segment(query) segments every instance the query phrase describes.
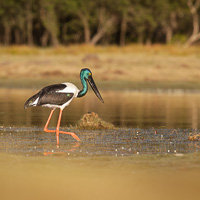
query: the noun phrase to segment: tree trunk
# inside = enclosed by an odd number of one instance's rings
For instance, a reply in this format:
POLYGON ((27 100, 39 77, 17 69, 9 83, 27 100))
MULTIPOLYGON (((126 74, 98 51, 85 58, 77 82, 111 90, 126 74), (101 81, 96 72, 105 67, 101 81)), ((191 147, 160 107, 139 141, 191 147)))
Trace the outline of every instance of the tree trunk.
POLYGON ((82 22, 84 29, 84 39, 86 44, 90 43, 91 35, 90 29, 87 17, 81 12, 79 12, 78 15, 80 18, 80 19, 82 22))
POLYGON ((104 22, 104 25, 99 28, 97 32, 93 37, 94 38, 92 38, 90 43, 93 45, 95 45, 104 35, 112 26, 116 20, 116 18, 117 17, 113 16, 112 17, 108 19, 108 20, 104 22))
POLYGON ((150 29, 149 32, 148 32, 146 40, 145 45, 151 45, 152 43, 152 33, 150 29))
POLYGON ((29 0, 27 3, 27 41, 28 45, 33 45, 33 38, 32 31, 33 27, 32 22, 32 0, 29 0))
POLYGON ((196 0, 194 3, 192 0, 189 0, 187 1, 190 12, 192 14, 193 22, 193 32, 189 39, 186 41, 185 46, 186 47, 187 47, 191 45, 195 42, 200 39, 199 24, 199 20, 198 9, 200 6, 200 0, 196 0))
POLYGON ((48 43, 49 35, 49 34, 47 30, 46 29, 41 39, 41 41, 42 47, 46 47, 48 43))
POLYGON ((127 19, 126 14, 123 14, 121 23, 120 38, 120 46, 124 46, 125 44, 126 33, 127 27, 127 19))
POLYGON ((138 39, 138 44, 143 44, 144 42, 144 33, 142 31, 140 34, 139 32, 138 39))
POLYGON ((27 38, 26 29, 25 25, 22 29, 21 34, 21 43, 26 44, 27 44, 27 38))
POLYGON ((144 24, 139 26, 138 26, 136 30, 135 30, 137 33, 137 40, 138 38, 137 43, 140 44, 144 44, 144 40, 145 36, 144 38, 145 34, 144 31, 145 29, 144 24))
POLYGON ((51 38, 51 42, 53 46, 58 46, 59 44, 58 37, 57 39, 57 34, 53 33, 55 32, 50 32, 51 38))
POLYGON ((145 45, 151 45, 152 44, 151 37, 148 37, 146 40, 145 45))
POLYGON ((173 31, 171 26, 169 25, 167 25, 166 28, 166 43, 169 44, 171 43, 172 39, 173 31))
POLYGON ((5 29, 4 38, 4 43, 5 45, 9 45, 11 40, 11 29, 10 25, 6 23, 5 27, 4 25, 5 29))
POLYGON ((193 32, 189 39, 186 41, 185 46, 187 47, 192 45, 195 41, 199 40, 200 36, 199 29, 199 18, 198 14, 194 13, 193 16, 193 32))
POLYGON ((15 42, 18 46, 21 42, 20 32, 17 28, 14 30, 15 42))
MULTIPOLYGON (((48 38, 50 34, 51 45, 56 46, 59 44, 58 37, 59 30, 58 27, 57 17, 54 9, 55 5, 53 4, 56 2, 52 1, 48 1, 42 0, 39 2, 41 3, 40 14, 43 25, 48 33, 48 38)), ((42 40, 45 40, 47 33, 45 33, 42 40)))
POLYGON ((200 32, 199 34, 193 35, 189 38, 185 44, 185 47, 188 47, 192 45, 192 44, 200 39, 200 32))
POLYGON ((178 25, 176 17, 177 16, 176 12, 171 12, 170 15, 170 22, 172 29, 176 29, 178 25))
POLYGON ((63 24, 61 31, 61 42, 64 44, 68 43, 67 42, 67 24, 63 24))

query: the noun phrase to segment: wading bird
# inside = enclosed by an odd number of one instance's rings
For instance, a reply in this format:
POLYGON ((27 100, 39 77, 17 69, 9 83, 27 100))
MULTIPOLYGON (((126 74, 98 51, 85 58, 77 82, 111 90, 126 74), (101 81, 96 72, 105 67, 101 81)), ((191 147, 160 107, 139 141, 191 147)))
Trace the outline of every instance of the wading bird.
POLYGON ((83 69, 82 69, 80 73, 80 77, 83 88, 80 91, 74 84, 66 82, 67 83, 56 84, 45 87, 39 91, 39 92, 28 99, 25 103, 24 107, 25 109, 29 107, 35 106, 39 106, 48 107, 52 109, 50 113, 49 117, 44 128, 45 133, 46 132, 55 132, 56 134, 57 141, 57 145, 59 145, 59 133, 68 134, 78 141, 80 141, 79 137, 74 133, 72 132, 67 132, 61 131, 59 130, 60 126, 61 118, 63 109, 70 104, 71 101, 76 97, 82 97, 87 93, 88 87, 87 81, 88 81, 91 87, 98 98, 104 103, 104 102, 100 94, 92 77, 92 73, 89 69, 85 68, 83 69), (60 108, 60 111, 57 125, 56 130, 51 130, 47 129, 49 123, 53 113, 56 108, 60 108))

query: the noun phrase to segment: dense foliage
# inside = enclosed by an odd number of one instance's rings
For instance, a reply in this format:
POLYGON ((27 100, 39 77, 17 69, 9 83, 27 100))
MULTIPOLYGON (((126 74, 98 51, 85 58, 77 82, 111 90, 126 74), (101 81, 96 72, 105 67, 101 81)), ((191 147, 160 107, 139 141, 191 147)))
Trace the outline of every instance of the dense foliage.
MULTIPOLYGON (((191 8, 196 8, 197 29, 199 24, 198 17, 200 0, 111 0, 0 0, 0 44, 8 45, 13 44, 22 44, 46 46, 50 45, 84 43, 89 43, 94 45, 99 44, 114 44, 123 45, 131 43, 186 43, 194 32, 194 13, 191 8)), ((196 42, 198 38, 190 43, 196 42)), ((195 34, 199 33, 198 28, 195 34)))

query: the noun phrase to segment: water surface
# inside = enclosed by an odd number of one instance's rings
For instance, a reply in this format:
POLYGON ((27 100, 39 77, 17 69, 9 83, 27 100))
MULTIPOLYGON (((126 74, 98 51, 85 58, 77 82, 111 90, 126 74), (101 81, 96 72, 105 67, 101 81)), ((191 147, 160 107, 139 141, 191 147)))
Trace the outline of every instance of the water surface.
MULTIPOLYGON (((121 156, 139 154, 166 154, 189 153, 199 152, 199 141, 189 141, 188 137, 191 133, 196 135, 199 131, 199 108, 200 94, 196 93, 159 93, 137 92, 101 92, 106 104, 102 104, 91 91, 83 98, 75 98, 72 102, 64 111, 61 126, 61 130, 72 131, 76 133, 80 138, 82 142, 78 143, 69 135, 60 134, 60 143, 59 150, 56 146, 56 140, 55 133, 45 133, 43 129, 51 109, 40 107, 34 107, 23 110, 24 103, 29 97, 38 91, 28 90, 0 89, 0 125, 0 134, 0 152, 17 153, 31 155, 42 155, 46 153, 55 152, 69 153, 69 151, 73 151, 73 156, 98 155, 121 156), (74 129, 71 125, 75 125, 82 116, 89 111, 95 111, 104 120, 112 123, 119 128, 115 130, 94 130, 96 131, 74 129)), ((58 109, 53 116, 49 126, 51 129, 55 129, 58 116, 58 109)))
MULTIPOLYGON (((80 138, 82 142, 77 142, 69 135, 60 134, 60 146, 56 145, 55 133, 44 133, 43 128, 50 112, 49 108, 32 108, 24 110, 24 102, 38 91, 32 90, 0 89, 0 180, 1 199, 6 200, 19 199, 23 200, 48 199, 94 199, 98 200, 145 199, 154 200, 199 199, 200 169, 200 141, 190 141, 188 137, 190 133, 199 134, 199 105, 200 95, 196 93, 159 93, 137 92, 101 92, 106 104, 102 104, 91 91, 83 98, 73 100, 69 107, 65 108, 60 129, 67 131, 74 131, 80 138), (82 130, 71 127, 88 111, 95 111, 101 118, 114 124, 119 129, 109 130, 82 130)), ((49 127, 55 130, 58 114, 56 110, 49 127)))
MULTIPOLYGON (((92 91, 89 91, 85 97, 74 99, 69 106, 64 109, 61 126, 75 125, 87 111, 92 111, 98 113, 101 118, 112 123, 117 127, 140 128, 191 128, 195 129, 200 128, 200 117, 199 119, 200 111, 200 93, 164 93, 136 92, 101 92, 105 102, 105 105, 99 101, 92 91)), ((7 126, 32 127, 32 126, 43 127, 47 119, 50 112, 49 108, 36 107, 25 110, 23 107, 26 100, 31 96, 37 92, 37 90, 26 90, 4 89, 0 89, 0 125, 7 127, 7 126)), ((49 126, 55 127, 57 122, 58 111, 56 111, 49 126)))

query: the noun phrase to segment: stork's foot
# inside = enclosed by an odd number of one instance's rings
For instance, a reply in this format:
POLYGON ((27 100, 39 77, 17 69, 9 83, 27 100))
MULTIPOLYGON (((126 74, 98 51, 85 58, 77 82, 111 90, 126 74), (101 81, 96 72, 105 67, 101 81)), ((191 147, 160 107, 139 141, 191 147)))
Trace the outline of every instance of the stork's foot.
POLYGON ((54 132, 55 134, 56 130, 50 130, 45 127, 44 130, 46 132, 54 132))
POLYGON ((79 137, 74 133, 72 132, 58 131, 54 130, 50 130, 45 127, 44 130, 46 132, 56 133, 57 140, 57 144, 59 144, 59 133, 71 135, 72 137, 78 141, 81 141, 79 137))
POLYGON ((54 111, 54 109, 52 109, 48 119, 44 128, 44 131, 47 132, 56 133, 57 143, 58 146, 59 144, 59 133, 67 134, 72 136, 72 137, 78 141, 81 141, 77 135, 75 133, 71 132, 67 132, 61 131, 59 130, 62 113, 62 112, 61 108, 60 111, 57 125, 56 130, 51 130, 47 129, 49 123, 51 118, 54 111))
POLYGON ((79 137, 74 133, 73 132, 69 132, 59 131, 59 133, 71 135, 72 137, 78 141, 81 141, 79 137))

